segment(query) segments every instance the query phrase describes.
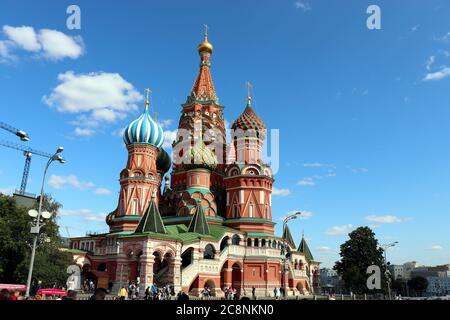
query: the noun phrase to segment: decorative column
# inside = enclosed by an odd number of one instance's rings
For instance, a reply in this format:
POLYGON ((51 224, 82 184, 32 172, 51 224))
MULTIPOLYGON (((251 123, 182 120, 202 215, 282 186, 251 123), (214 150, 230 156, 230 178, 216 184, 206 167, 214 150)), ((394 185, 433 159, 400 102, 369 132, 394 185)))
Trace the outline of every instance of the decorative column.
POLYGON ((182 261, 181 256, 177 255, 174 259, 173 264, 174 262, 173 277, 174 289, 176 293, 182 289, 181 276, 181 263, 182 261))

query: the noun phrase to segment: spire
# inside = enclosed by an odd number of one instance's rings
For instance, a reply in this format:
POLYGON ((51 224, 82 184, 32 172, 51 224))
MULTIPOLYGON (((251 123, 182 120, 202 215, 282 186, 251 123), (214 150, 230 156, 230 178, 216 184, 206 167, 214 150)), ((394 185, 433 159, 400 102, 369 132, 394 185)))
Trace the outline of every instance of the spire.
POLYGON ((283 239, 285 239, 287 243, 291 245, 291 246, 295 248, 295 246, 296 246, 290 231, 288 226, 287 223, 283 232, 283 239))
POLYGON ((314 260, 313 256, 310 250, 304 237, 304 231, 302 234, 302 238, 301 242, 297 251, 304 254, 304 255, 308 262, 314 260))
POLYGON ((205 217, 204 212, 202 205, 198 202, 197 201, 197 205, 196 212, 192 218, 188 230, 188 232, 193 232, 204 235, 209 235, 210 233, 208 224, 205 217))
POLYGON ((199 44, 198 49, 201 58, 200 69, 191 91, 190 95, 188 98, 187 103, 194 101, 212 101, 218 104, 218 100, 216 95, 215 90, 210 71, 210 57, 212 53, 213 48, 211 44, 208 40, 208 29, 205 25, 205 33, 203 42, 199 44))
POLYGON ((167 232, 165 228, 157 206, 155 201, 156 195, 156 188, 153 193, 151 202, 147 210, 142 217, 134 233, 147 233, 151 232, 155 233, 166 234, 167 232))
POLYGON ((247 88, 247 107, 251 107, 251 88, 252 86, 250 82, 248 81, 246 82, 247 88))

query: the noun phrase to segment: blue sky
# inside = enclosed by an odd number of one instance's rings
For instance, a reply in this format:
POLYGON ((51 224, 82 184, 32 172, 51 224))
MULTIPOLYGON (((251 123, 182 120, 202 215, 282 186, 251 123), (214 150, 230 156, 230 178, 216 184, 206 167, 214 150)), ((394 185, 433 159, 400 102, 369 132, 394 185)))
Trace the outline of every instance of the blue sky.
MULTIPOLYGON (((388 253, 393 263, 415 260, 422 264, 450 263, 450 183, 450 152, 448 140, 450 132, 450 4, 447 0, 369 1, 231 1, 75 1, 81 7, 81 30, 67 30, 66 25, 68 1, 2 1, 0 6, 0 119, 30 133, 30 147, 50 152, 60 145, 65 147, 66 164, 51 166, 46 188, 65 207, 59 218, 62 235, 82 235, 86 230, 105 231, 104 215, 117 207, 118 176, 126 161, 126 151, 119 131, 141 113, 143 89, 149 86, 153 92, 152 106, 170 138, 177 126, 181 102, 185 101, 197 74, 199 59, 195 46, 201 41, 205 22, 210 28, 210 39, 215 49, 212 59, 212 73, 218 97, 225 108, 226 121, 232 122, 245 108, 246 80, 252 81, 254 108, 270 129, 280 129, 280 168, 275 178, 276 194, 273 198, 274 219, 280 232, 281 217, 294 210, 308 211, 307 219, 293 221, 290 226, 298 243, 303 229, 316 258, 329 267, 338 259, 339 245, 346 240, 348 232, 360 225, 372 226, 381 243, 399 241, 399 245, 388 253), (367 7, 376 3, 381 9, 381 31, 366 28, 367 7), (80 88, 86 89, 82 95, 72 95, 80 88), (97 89, 88 90, 93 83, 97 89)), ((0 161, 0 190, 7 193, 20 184, 24 158, 20 152, 2 147, 0 161)), ((37 193, 45 162, 44 158, 34 157, 27 191, 37 193)), ((0 138, 15 141, 15 137, 3 131, 0 138)))

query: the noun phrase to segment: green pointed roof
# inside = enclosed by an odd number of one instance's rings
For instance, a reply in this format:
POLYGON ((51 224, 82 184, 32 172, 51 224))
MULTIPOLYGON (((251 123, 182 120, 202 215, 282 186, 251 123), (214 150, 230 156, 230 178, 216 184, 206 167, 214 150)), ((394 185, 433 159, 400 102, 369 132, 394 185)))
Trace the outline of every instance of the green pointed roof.
POLYGON ((304 254, 306 259, 309 261, 310 261, 314 260, 313 256, 308 246, 306 241, 302 235, 302 239, 301 242, 297 251, 298 251, 304 254))
POLYGON ((164 225, 154 198, 152 200, 148 208, 145 213, 140 220, 138 225, 134 233, 147 233, 151 232, 155 233, 166 234, 167 232, 164 225))
POLYGON ((286 240, 291 246, 295 248, 296 246, 290 231, 288 226, 287 223, 283 232, 283 236, 282 238, 286 240))
POLYGON ((197 208, 195 213, 190 223, 188 230, 188 232, 193 232, 204 235, 209 235, 210 233, 209 227, 205 217, 203 208, 201 204, 197 202, 197 208))

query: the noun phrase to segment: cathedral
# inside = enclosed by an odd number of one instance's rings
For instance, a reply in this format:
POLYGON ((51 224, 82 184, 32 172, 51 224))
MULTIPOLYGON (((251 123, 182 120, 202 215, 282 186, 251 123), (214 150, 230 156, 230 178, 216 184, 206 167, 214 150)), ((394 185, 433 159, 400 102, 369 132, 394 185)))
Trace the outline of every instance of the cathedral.
POLYGON ((180 118, 176 139, 172 142, 172 157, 163 149, 164 137, 162 128, 150 114, 148 91, 143 113, 126 127, 123 137, 128 153, 127 162, 119 177, 120 191, 116 209, 107 215, 108 233, 71 238, 70 248, 82 253, 77 260, 84 273, 96 278, 97 286, 115 290, 131 281, 137 281, 142 290, 154 283, 158 286, 172 285, 175 290, 199 296, 206 286, 218 297, 224 296, 224 288, 234 288, 240 296, 255 294, 261 297, 274 296, 274 288, 281 289, 286 281, 287 296, 309 295, 319 288, 319 262, 315 261, 304 237, 297 247, 287 225, 281 237, 274 234, 271 196, 274 179, 270 166, 262 160, 262 151, 267 131, 265 123, 253 110, 250 91, 243 111, 231 125, 231 138, 227 139, 224 121, 224 108, 219 102, 211 76, 211 59, 213 48, 206 35, 198 47, 200 62, 198 74, 185 103, 181 105, 180 118))

